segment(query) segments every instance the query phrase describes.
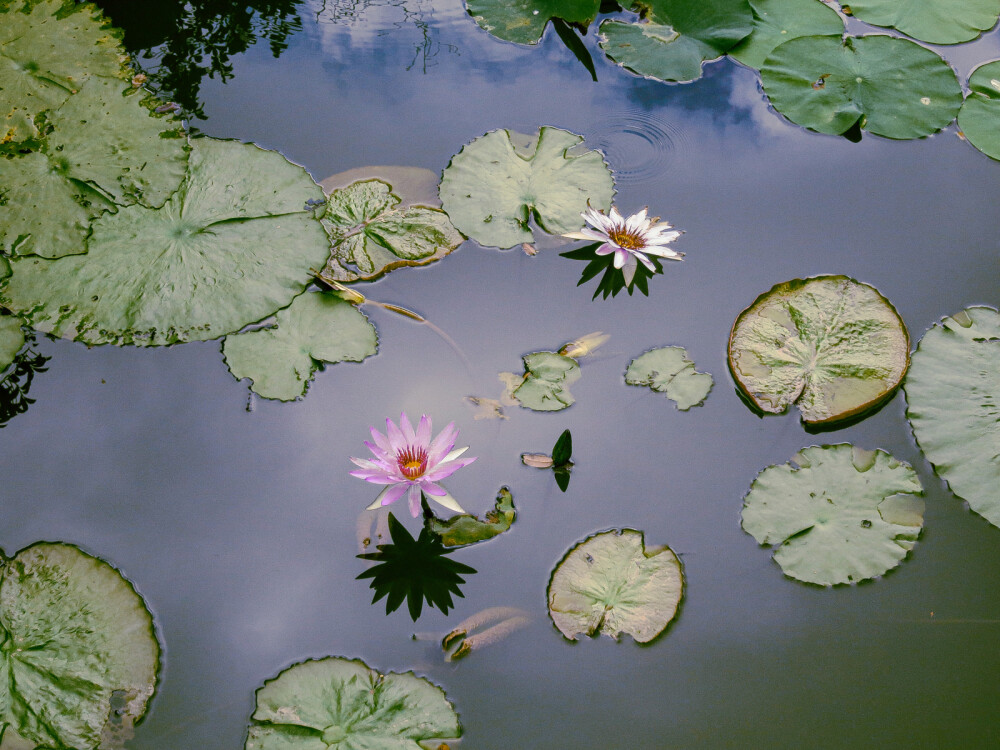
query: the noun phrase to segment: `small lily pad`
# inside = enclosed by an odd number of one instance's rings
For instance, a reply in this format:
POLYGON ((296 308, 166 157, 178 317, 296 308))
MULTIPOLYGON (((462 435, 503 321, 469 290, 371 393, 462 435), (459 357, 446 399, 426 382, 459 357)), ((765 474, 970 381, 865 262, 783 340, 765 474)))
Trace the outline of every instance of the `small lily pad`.
POLYGON ((290 401, 304 395, 310 382, 322 364, 349 361, 359 362, 377 352, 377 335, 373 326, 357 308, 330 292, 307 292, 295 298, 289 307, 276 313, 276 326, 227 336, 223 345, 223 353, 232 374, 238 379, 250 378, 252 391, 265 398, 290 401))
POLYGON ((926 332, 917 347, 906 383, 907 415, 921 450, 956 495, 969 503, 970 508, 1000 528, 1000 384, 1000 313, 989 307, 972 307, 942 320, 926 332))
POLYGON ((894 28, 911 37, 930 44, 939 45, 956 44, 973 40, 984 31, 995 27, 1000 13, 1000 2, 996 0, 908 0, 904 3, 897 0, 851 0, 849 6, 853 15, 863 22, 877 26, 894 28))
POLYGON ((581 150, 582 137, 554 127, 542 127, 537 136, 528 136, 505 130, 492 131, 468 144, 453 157, 444 172, 439 191, 443 207, 458 230, 485 246, 509 248, 534 240, 528 220, 533 217, 541 229, 552 234, 563 234, 580 228, 580 214, 590 206, 607 210, 614 194, 613 177, 600 151, 581 150))
POLYGON ((863 413, 886 400, 898 387, 909 364, 909 340, 906 328, 893 306, 872 287, 844 276, 820 276, 802 280, 798 279, 778 284, 760 297, 736 319, 729 339, 729 364, 738 388, 758 410, 768 413, 782 413, 793 403, 799 407, 803 422, 814 425, 829 424, 863 413))
POLYGON ((432 516, 426 519, 427 528, 439 537, 444 547, 458 547, 476 543, 490 539, 508 530, 515 519, 516 512, 512 499, 512 495, 507 487, 502 487, 498 492, 493 510, 486 512, 484 521, 471 514, 454 515, 447 519, 442 519, 432 516))
POLYGON ((669 346, 648 351, 635 359, 630 363, 625 374, 626 383, 630 385, 647 386, 653 390, 664 393, 677 404, 678 409, 687 410, 704 402, 713 385, 713 379, 710 374, 697 372, 694 363, 689 359, 685 348, 674 346, 669 346))
POLYGON ((648 642, 661 633, 675 616, 684 588, 681 562, 667 546, 645 548, 643 532, 629 529, 598 533, 575 545, 554 569, 547 591, 549 613, 556 627, 567 639, 574 640, 581 634, 593 636, 603 633, 617 639, 624 631, 639 642, 648 642))
POLYGON ((969 80, 970 94, 966 97, 958 116, 958 125, 968 141, 979 150, 991 158, 1000 160, 1000 59, 985 64, 974 70, 969 80))
POLYGON ((572 24, 579 24, 584 27, 592 23, 599 9, 600 0, 466 0, 467 9, 478 25, 497 38, 521 44, 537 44, 549 21, 557 18, 572 24))
POLYGON ((576 400, 567 388, 580 379, 580 367, 575 359, 552 352, 536 352, 523 357, 525 372, 523 382, 513 390, 512 395, 522 407, 538 411, 556 411, 569 407, 576 400))
POLYGON ((25 337, 21 325, 20 319, 15 316, 4 315, 0 317, 0 372, 4 371, 15 359, 18 353, 25 344, 25 337))
POLYGON ((410 672, 381 674, 360 661, 335 656, 294 664, 257 690, 256 703, 244 750, 328 750, 333 747, 348 750, 423 750, 431 740, 457 739, 462 733, 457 714, 442 689, 410 672))
POLYGON ((843 34, 845 22, 832 7, 818 0, 749 0, 753 13, 753 30, 749 36, 729 52, 730 56, 747 66, 759 69, 776 46, 792 39, 805 36, 843 34))
POLYGON ((851 583, 874 578, 897 566, 915 545, 923 523, 924 501, 916 496, 923 491, 914 469, 881 450, 868 451, 846 444, 806 447, 787 464, 769 467, 758 475, 743 502, 742 527, 761 544, 775 548, 774 558, 788 577, 825 586, 851 583))

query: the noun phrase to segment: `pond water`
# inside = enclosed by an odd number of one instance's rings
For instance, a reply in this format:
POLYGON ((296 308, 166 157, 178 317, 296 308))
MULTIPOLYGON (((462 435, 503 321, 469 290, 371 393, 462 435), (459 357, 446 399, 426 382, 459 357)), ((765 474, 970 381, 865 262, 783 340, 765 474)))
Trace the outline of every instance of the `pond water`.
MULTIPOLYGON (((673 246, 687 255, 650 281, 650 294, 591 300, 595 281, 576 287, 582 264, 559 257, 554 240, 540 241, 537 255, 483 248, 470 240, 441 263, 394 272, 363 290, 369 298, 414 309, 448 334, 460 352, 429 328, 370 305, 364 309, 379 330, 379 354, 361 364, 340 364, 319 372, 305 399, 289 404, 254 398, 227 371, 217 341, 154 349, 94 347, 39 337, 34 349, 51 359, 30 385, 34 403, 0 432, 6 456, 1 544, 8 554, 40 539, 72 542, 123 570, 152 609, 164 650, 161 682, 130 749, 242 748, 256 688, 296 661, 328 655, 357 656, 381 671, 414 670, 444 688, 461 716, 464 747, 480 750, 735 747, 988 747, 995 742, 1000 660, 1000 532, 956 499, 922 456, 909 430, 902 393, 862 422, 819 435, 805 432, 796 413, 760 419, 738 397, 726 363, 726 339, 738 313, 777 282, 824 273, 845 274, 873 285, 895 305, 915 342, 932 323, 973 304, 998 305, 1000 166, 957 137, 955 124, 931 138, 902 142, 866 135, 859 143, 805 131, 768 109, 755 72, 724 58, 691 85, 669 85, 631 75, 606 59, 589 35, 597 82, 550 30, 536 49, 500 42, 477 27, 458 0, 302 3, 291 10, 301 20, 276 58, 264 40, 231 58, 232 76, 200 80, 201 132, 276 148, 318 179, 368 165, 408 165, 440 172, 465 143, 497 127, 533 134, 542 124, 568 129, 603 151, 616 177, 616 204, 629 214, 645 206, 686 232, 673 246), (387 616, 359 574, 357 518, 378 490, 348 475, 370 427, 405 412, 456 424, 476 461, 447 480, 447 488, 471 513, 485 513, 501 485, 510 487, 519 514, 509 533, 451 556, 475 568, 449 617, 427 607, 415 624, 403 608, 387 616), (885 450, 916 468, 926 493, 925 528, 915 549, 897 569, 868 584, 823 588, 792 581, 739 525, 742 499, 763 467, 786 462, 803 446, 844 442, 885 450), (645 531, 647 544, 668 544, 682 559, 687 586, 679 614, 664 636, 645 646, 604 637, 571 644, 553 626, 545 610, 549 573, 572 545, 596 531, 624 527, 645 531), (518 370, 523 353, 550 349, 595 330, 611 337, 583 366, 572 408, 549 414, 507 406, 504 419, 479 419, 465 396, 500 397, 500 371, 518 370), (625 365, 648 348, 681 345, 716 384, 704 405, 681 413, 664 396, 624 385, 625 365), (522 608, 531 622, 506 639, 448 664, 438 642, 459 621, 492 605, 522 608), (575 464, 568 492, 560 493, 550 473, 521 465, 521 452, 546 452, 567 427, 572 431, 575 464)), ((1000 34, 995 29, 970 46, 942 51, 964 79, 979 62, 1000 57, 1000 34)), ((125 33, 159 38, 154 15, 125 33)))

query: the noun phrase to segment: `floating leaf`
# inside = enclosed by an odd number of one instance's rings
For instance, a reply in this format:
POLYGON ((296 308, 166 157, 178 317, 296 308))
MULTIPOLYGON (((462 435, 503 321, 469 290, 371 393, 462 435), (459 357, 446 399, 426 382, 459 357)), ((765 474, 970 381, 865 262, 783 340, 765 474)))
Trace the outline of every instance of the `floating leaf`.
POLYGON ((430 740, 459 738, 462 733, 457 714, 442 689, 410 672, 381 674, 359 661, 334 656, 293 665, 257 690, 256 703, 244 750, 328 750, 335 747, 344 750, 422 750, 430 740))
POLYGON ((992 308, 973 307, 942 320, 926 332, 913 355, 913 363, 905 384, 908 417, 920 449, 957 496, 967 501, 971 509, 1000 528, 1000 384, 1000 314, 992 308))
POLYGON ((143 715, 155 687, 160 652, 150 614, 132 586, 111 566, 67 544, 37 543, 4 560, 0 569, 0 608, 5 646, 0 651, 0 667, 6 677, 0 699, 0 726, 6 747, 9 728, 35 746, 88 750, 107 746, 108 739, 123 736, 143 715))
POLYGON ((497 494, 494 509, 486 513, 484 521, 471 514, 454 515, 447 519, 442 519, 432 516, 426 519, 426 527, 434 534, 438 536, 445 547, 457 547, 472 544, 490 539, 508 530, 515 519, 516 513, 511 493, 507 487, 502 487, 497 494))
POLYGON ((580 374, 579 364, 574 359, 552 352, 536 352, 523 357, 525 373, 523 382, 513 390, 512 395, 522 407, 538 411, 557 411, 570 406, 575 400, 567 387, 579 380, 580 374))
POLYGON ((335 190, 329 196, 322 221, 332 244, 331 255, 323 274, 340 281, 372 280, 396 268, 406 266, 425 265, 444 257, 464 241, 464 237, 453 227, 446 214, 438 208, 414 205, 399 208, 401 198, 394 194, 390 185, 380 180, 373 179, 357 182, 346 188, 335 190))
POLYGON ((16 356, 24 345, 25 339, 20 319, 15 316, 4 315, 0 317, 0 372, 6 370, 8 366, 14 362, 16 356))
POLYGON ((1000 4, 995 0, 912 0, 902 3, 897 0, 850 0, 851 15, 866 23, 878 26, 895 28, 907 35, 930 44, 940 45, 955 44, 972 40, 996 24, 1000 13, 1000 4))
POLYGON ((287 401, 303 396, 316 371, 322 364, 349 361, 359 362, 377 352, 377 337, 374 327, 357 308, 332 293, 307 292, 295 298, 290 306, 276 314, 276 326, 227 336, 223 345, 223 353, 231 372, 237 379, 250 378, 252 391, 263 397, 287 401))
POLYGON ((915 495, 923 492, 914 469, 881 450, 868 451, 846 444, 805 447, 788 464, 768 467, 758 475, 743 502, 742 527, 761 544, 775 547, 774 558, 788 577, 821 585, 852 583, 873 578, 897 566, 916 543, 923 523, 924 502, 915 495))
POLYGON ((600 25, 601 47, 609 57, 623 67, 640 75, 664 81, 688 82, 701 78, 703 62, 718 59, 748 35, 752 29, 753 17, 747 0, 701 0, 695 3, 688 0, 644 0, 633 4, 637 8, 642 7, 644 20, 636 24, 607 20, 600 25))
POLYGON ((687 410, 704 402, 713 385, 713 380, 711 374, 696 372, 694 363, 688 358, 686 350, 681 347, 670 346, 648 351, 630 362, 625 375, 625 382, 630 385, 649 386, 654 391, 663 392, 677 404, 678 409, 687 410))
POLYGON ((639 642, 648 642, 661 633, 675 616, 683 591, 682 563, 667 546, 645 548, 643 532, 627 529, 598 533, 575 545, 557 565, 550 580, 547 593, 549 613, 555 625, 566 638, 574 641, 579 633, 591 636, 603 633, 617 639, 623 631, 639 642))
POLYGON ((736 319, 729 339, 729 365, 738 386, 755 407, 767 413, 782 413, 795 402, 806 424, 828 424, 865 412, 887 399, 896 390, 909 364, 909 341, 905 326, 893 306, 872 287, 844 276, 820 276, 802 280, 798 279, 778 284, 760 297, 736 319))
POLYGON ((749 0, 753 13, 753 32, 730 52, 730 56, 747 66, 759 69, 775 47, 791 39, 805 36, 843 34, 844 22, 833 8, 819 0, 749 0))
POLYGON ((560 435, 553 447, 552 452, 552 461, 557 466, 567 465, 570 461, 572 456, 572 438, 570 430, 566 429, 560 435))
POLYGON ((540 39, 548 22, 554 19, 561 19, 569 23, 589 26, 597 15, 601 0, 466 0, 467 9, 478 25, 497 38, 521 44, 536 44, 540 39))
POLYGON ((492 131, 468 144, 453 157, 444 172, 440 187, 440 196, 444 208, 459 231, 483 245, 504 248, 510 248, 534 240, 528 220, 533 217, 541 229, 552 234, 561 234, 578 229, 581 224, 580 214, 589 207, 609 209, 614 192, 613 179, 600 151, 579 150, 583 137, 554 127, 542 127, 535 138, 504 130, 492 131))
POLYGON ((322 198, 322 192, 305 171, 277 154, 249 144, 203 138, 194 140, 186 181, 161 209, 132 205, 94 220, 87 254, 46 260, 31 256, 12 260, 12 274, 0 289, 0 304, 20 314, 34 329, 91 344, 164 345, 194 340, 208 340, 232 333, 287 306, 307 285, 310 268, 319 268, 327 257, 329 245, 318 221, 302 208, 305 200, 322 198))
POLYGON ((790 40, 776 47, 760 70, 763 88, 774 108, 795 123, 819 132, 839 135, 857 125, 875 134, 896 139, 920 138, 938 131, 952 122, 962 103, 962 91, 953 69, 936 53, 908 40, 881 35, 858 37, 808 36, 790 40))
POLYGON ((958 116, 958 124, 968 141, 979 150, 994 159, 1000 160, 1000 59, 983 65, 974 70, 969 79, 970 92, 963 104, 958 116))

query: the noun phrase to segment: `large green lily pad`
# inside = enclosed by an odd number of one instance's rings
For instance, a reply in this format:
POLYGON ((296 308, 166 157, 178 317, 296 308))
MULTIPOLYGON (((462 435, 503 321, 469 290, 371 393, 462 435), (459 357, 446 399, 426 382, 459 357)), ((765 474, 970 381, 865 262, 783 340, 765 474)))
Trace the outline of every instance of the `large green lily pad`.
POLYGON ((643 533, 632 528, 598 533, 575 545, 554 569, 547 591, 549 613, 555 625, 566 638, 574 641, 579 634, 591 636, 603 633, 617 639, 623 631, 639 642, 648 642, 660 634, 674 617, 683 593, 683 576, 680 560, 667 546, 645 547, 643 533))
POLYGON ((985 64, 974 70, 969 80, 970 94, 966 97, 958 116, 958 124, 967 140, 979 150, 994 159, 1000 160, 1000 59, 985 64))
POLYGON ((625 374, 625 382, 630 385, 649 386, 653 391, 662 392, 677 404, 678 409, 687 410, 704 402, 713 385, 713 379, 710 374, 697 372, 693 361, 688 358, 686 350, 682 347, 669 346, 648 351, 633 360, 629 365, 625 374))
POLYGON ((753 29, 750 35, 729 52, 730 56, 747 66, 759 69, 775 47, 791 39, 805 36, 843 34, 845 22, 832 7, 818 0, 749 0, 753 13, 753 29))
POLYGON ((849 5, 853 15, 866 23, 878 26, 895 28, 907 35, 930 44, 943 45, 965 42, 976 38, 984 31, 996 25, 1000 11, 1000 0, 906 0, 851 0, 849 5))
POLYGON ((16 312, 34 329, 91 344, 163 345, 222 337, 285 307, 306 288, 311 270, 322 267, 330 248, 320 222, 302 208, 306 200, 323 200, 323 193, 302 168, 290 163, 279 154, 252 145, 204 138, 193 140, 187 176, 179 189, 160 210, 133 205, 94 220, 87 254, 47 260, 31 256, 12 260, 12 273, 0 289, 0 304, 16 312))
POLYGON ((380 674, 359 660, 330 657, 295 664, 257 690, 256 703, 244 750, 422 750, 430 740, 457 739, 462 733, 456 712, 442 689, 410 672, 380 674))
POLYGON ((487 512, 482 520, 472 514, 458 514, 444 520, 432 515, 426 519, 426 527, 440 538, 444 547, 457 547, 472 544, 490 539, 508 530, 514 521, 516 513, 510 490, 503 486, 498 492, 493 509, 487 512))
POLYGON ((349 361, 359 362, 377 352, 377 337, 374 327, 355 306, 339 298, 336 294, 324 292, 307 292, 295 298, 289 307, 276 313, 276 326, 227 336, 223 345, 223 353, 231 372, 237 379, 250 378, 251 390, 262 397, 287 401, 303 396, 316 371, 322 364, 349 361))
POLYGON ((846 444, 804 447, 788 464, 768 467, 758 475, 743 502, 742 527, 761 544, 775 547, 774 558, 788 577, 821 585, 853 583, 879 576, 899 564, 916 543, 923 523, 924 502, 917 495, 923 491, 914 469, 881 450, 868 451, 846 444))
POLYGON ((755 407, 766 413, 782 413, 793 403, 799 407, 803 422, 810 424, 828 424, 858 415, 885 401, 898 387, 909 365, 909 340, 906 328, 893 306, 872 287, 844 276, 819 276, 803 280, 797 279, 779 284, 763 294, 736 319, 729 339, 729 365, 738 387, 755 407))
POLYGON ((600 152, 579 149, 582 137, 561 129, 543 126, 537 136, 531 137, 505 130, 492 131, 468 144, 452 158, 444 172, 439 191, 443 207, 458 230, 486 246, 508 248, 533 240, 529 219, 533 217, 544 231, 557 235, 578 230, 582 223, 580 214, 590 206, 607 210, 614 194, 613 177, 600 152))
POLYGON ((552 352, 538 352, 525 355, 522 359, 525 368, 524 379, 512 392, 512 396, 523 407, 537 411, 556 411, 566 408, 576 401, 568 387, 580 379, 580 367, 575 359, 552 352))
POLYGON ((24 345, 25 339, 20 319, 15 316, 3 315, 0 318, 0 372, 2 372, 13 363, 16 356, 24 345))
POLYGON ((936 53, 908 40, 882 35, 870 35, 861 37, 809 36, 793 39, 776 47, 760 69, 763 89, 776 110, 795 123, 822 133, 841 135, 857 124, 874 134, 897 139, 921 138, 938 131, 953 121, 962 103, 962 90, 953 69, 936 53))
POLYGON ((65 544, 38 543, 4 560, 0 569, 0 663, 0 726, 6 747, 9 731, 30 742, 29 747, 89 749, 117 746, 143 714, 154 691, 159 661, 159 648, 150 614, 140 596, 120 574, 106 563, 65 544))
POLYGON ((497 38, 521 44, 536 44, 540 39, 548 22, 555 18, 587 27, 595 19, 601 0, 466 0, 467 9, 478 25, 497 38))
POLYGON ((634 24, 606 19, 600 26, 601 47, 609 57, 623 67, 640 75, 666 81, 688 82, 701 78, 703 63, 719 58, 751 33, 753 21, 752 13, 747 0, 644 0, 634 4, 646 10, 643 21, 634 24))
POLYGON ((984 517, 994 525, 1000 527, 1000 376, 1000 314, 993 308, 973 307, 942 320, 926 332, 913 355, 913 363, 905 384, 908 417, 921 450, 955 494, 969 503, 970 508, 984 517))

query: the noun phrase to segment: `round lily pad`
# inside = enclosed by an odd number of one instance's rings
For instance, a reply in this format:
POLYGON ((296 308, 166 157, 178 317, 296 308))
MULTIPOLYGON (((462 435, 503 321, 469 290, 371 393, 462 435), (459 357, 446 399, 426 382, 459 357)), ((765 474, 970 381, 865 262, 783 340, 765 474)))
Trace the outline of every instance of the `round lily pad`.
POLYGON ((1000 160, 1000 59, 985 64, 977 68, 970 77, 969 83, 970 94, 966 97, 958 116, 958 124, 966 139, 982 152, 994 159, 1000 160))
POLYGON ((29 747, 96 749, 120 745, 134 723, 140 720, 154 691, 159 662, 159 648, 149 610, 131 585, 114 568, 68 544, 38 543, 3 561, 0 570, 0 665, 4 678, 0 698, 0 723, 30 742, 29 747))
POLYGON ((20 319, 15 316, 3 315, 0 318, 0 372, 4 371, 14 360, 18 353, 24 345, 25 339, 20 319))
POLYGON ((497 38, 521 44, 536 44, 540 39, 548 22, 555 18, 587 27, 594 20, 600 5, 600 0, 466 0, 467 9, 478 25, 497 38))
POLYGON ((492 131, 468 144, 452 158, 443 175, 439 192, 443 207, 459 231, 486 246, 508 248, 534 240, 528 219, 532 217, 545 232, 561 234, 580 229, 581 215, 589 206, 608 210, 614 193, 613 177, 600 152, 580 149, 583 137, 554 127, 542 127, 537 136, 531 137, 505 130, 492 131))
POLYGON ((742 527, 761 544, 775 548, 774 558, 788 577, 825 586, 857 582, 879 576, 900 563, 916 542, 922 529, 924 506, 921 486, 914 469, 881 450, 868 451, 847 444, 805 447, 787 464, 768 467, 758 475, 743 502, 742 527))
POLYGON ((843 34, 844 21, 832 7, 818 0, 750 0, 753 16, 753 29, 750 35, 729 52, 730 56, 747 66, 759 69, 775 47, 791 39, 805 36, 843 34))
POLYGON ((244 750, 423 750, 431 740, 458 739, 462 733, 456 712, 442 689, 410 672, 380 674, 359 660, 330 657, 295 664, 257 690, 256 703, 244 750))
POLYGON ((675 616, 684 588, 681 562, 668 546, 645 547, 643 533, 629 528, 598 533, 575 545, 553 570, 547 591, 549 613, 555 625, 566 638, 574 641, 580 633, 592 636, 603 633, 617 639, 624 631, 639 642, 648 642, 661 633, 675 616))
POLYGON ((782 413, 793 403, 799 407, 803 422, 815 425, 832 423, 861 414, 883 402, 897 389, 909 364, 909 340, 906 328, 893 306, 872 287, 844 276, 822 276, 783 282, 762 295, 736 319, 729 338, 729 365, 739 390, 763 413, 782 413))
POLYGON ((793 122, 818 132, 837 135, 844 133, 856 124, 874 134, 897 139, 921 138, 938 131, 953 121, 962 103, 962 90, 953 69, 936 53, 908 40, 882 35, 869 35, 860 37, 806 36, 785 42, 774 49, 761 68, 762 86, 774 108, 793 122))
POLYGON ((895 28, 907 35, 930 44, 940 45, 955 44, 975 39, 984 31, 996 25, 1000 11, 1000 0, 908 0, 904 3, 897 0, 851 0, 849 6, 853 15, 866 23, 878 26, 895 28))
POLYGON ((955 494, 969 503, 970 508, 1000 528, 1000 394, 1000 313, 989 307, 973 307, 942 320, 926 332, 917 347, 906 383, 907 415, 920 448, 955 494))
POLYGON ((303 208, 306 200, 322 201, 323 193, 305 171, 280 155, 249 144, 204 138, 193 140, 187 175, 179 190, 158 210, 134 204, 94 220, 86 254, 47 260, 31 256, 12 260, 12 273, 0 288, 0 304, 18 313, 34 329, 91 344, 163 345, 222 337, 282 309, 304 290, 312 269, 321 268, 329 253, 329 243, 319 221, 303 208))
POLYGON ((678 409, 687 410, 704 402, 714 383, 711 374, 696 372, 694 363, 688 358, 686 350, 682 347, 668 346, 646 352, 635 359, 629 365, 625 374, 626 384, 647 386, 655 391, 662 392, 677 404, 678 409))

